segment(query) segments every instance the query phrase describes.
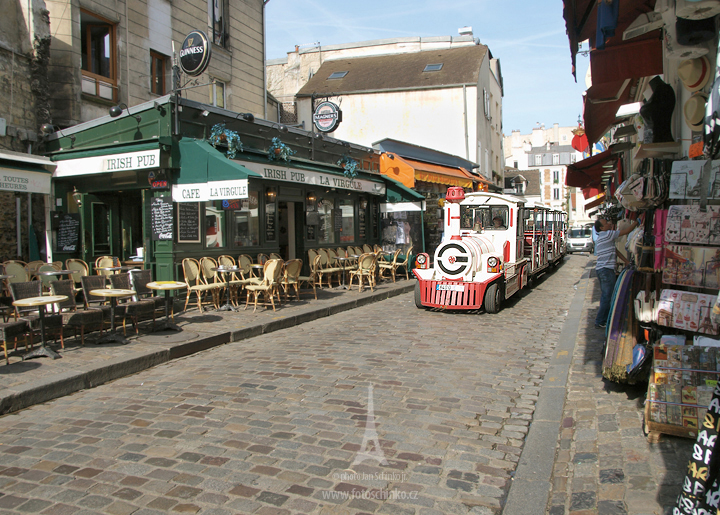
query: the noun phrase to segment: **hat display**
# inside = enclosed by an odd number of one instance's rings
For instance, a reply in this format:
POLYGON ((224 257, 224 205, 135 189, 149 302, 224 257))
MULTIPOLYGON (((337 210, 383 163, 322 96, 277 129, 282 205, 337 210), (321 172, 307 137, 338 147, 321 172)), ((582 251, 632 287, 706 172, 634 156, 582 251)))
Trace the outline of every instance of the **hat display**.
POLYGON ((720 12, 720 1, 716 0, 676 0, 676 16, 680 18, 684 18, 696 20, 711 18, 720 12))
POLYGON ((663 32, 664 46, 664 54, 668 59, 677 60, 693 59, 705 55, 709 52, 709 44, 705 42, 689 45, 684 45, 679 42, 677 37, 676 20, 673 11, 667 11, 661 14, 665 24, 663 32))
POLYGON ((708 82, 710 75, 710 63, 706 56, 699 56, 701 57, 685 60, 680 63, 677 70, 678 76, 687 90, 693 92, 703 89, 708 82))
MULTIPOLYGON (((677 18, 676 23, 676 28, 677 42, 683 45, 689 46, 698 45, 711 40, 716 36, 717 32, 714 18, 710 18, 698 20, 694 20, 681 18, 677 18)), ((720 5, 720 0, 717 1, 720 5)))
POLYGON ((686 124, 694 131, 702 131, 704 124, 705 112, 708 95, 701 92, 695 92, 685 103, 683 109, 686 124))

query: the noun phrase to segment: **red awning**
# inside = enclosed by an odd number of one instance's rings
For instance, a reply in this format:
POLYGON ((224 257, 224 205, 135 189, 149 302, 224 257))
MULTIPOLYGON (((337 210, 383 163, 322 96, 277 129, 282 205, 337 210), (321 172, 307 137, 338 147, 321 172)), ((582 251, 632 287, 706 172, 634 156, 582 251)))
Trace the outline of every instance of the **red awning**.
POLYGON ((606 197, 604 194, 599 197, 585 204, 584 209, 587 210, 600 205, 606 201, 606 197))
POLYGON ((616 121, 616 113, 620 106, 632 102, 631 93, 633 84, 629 78, 624 81, 594 85, 586 91, 584 99, 584 106, 583 119, 587 137, 590 144, 597 142, 616 121))
POLYGON ((583 196, 585 200, 596 197, 603 191, 599 188, 593 187, 588 187, 582 189, 583 196))
POLYGON ((663 57, 661 31, 657 30, 642 36, 621 42, 615 45, 609 46, 602 50, 593 50, 590 54, 591 75, 593 84, 599 84, 620 81, 629 78, 639 78, 663 73, 663 57))
MULTIPOLYGON (((597 0, 564 0, 563 15, 566 22, 566 29, 570 45, 573 76, 576 76, 576 56, 579 43, 589 39, 591 48, 595 48, 595 37, 597 26, 597 0)), ((615 31, 615 35, 606 42, 606 46, 611 46, 622 42, 623 33, 632 22, 640 15, 654 10, 656 0, 620 0, 618 22, 615 31)))
POLYGON ((610 149, 586 159, 567 166, 566 185, 571 187, 586 188, 593 185, 599 186, 602 175, 605 170, 602 166, 612 160, 617 159, 617 155, 611 153, 610 149))

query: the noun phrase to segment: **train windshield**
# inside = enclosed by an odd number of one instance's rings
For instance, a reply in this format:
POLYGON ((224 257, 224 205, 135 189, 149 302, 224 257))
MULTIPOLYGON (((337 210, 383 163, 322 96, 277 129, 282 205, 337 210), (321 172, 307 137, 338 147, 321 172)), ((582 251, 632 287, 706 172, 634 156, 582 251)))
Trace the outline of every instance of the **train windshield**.
POLYGON ((509 226, 509 209, 505 206, 469 206, 461 205, 461 229, 480 231, 483 230, 506 230, 509 226))

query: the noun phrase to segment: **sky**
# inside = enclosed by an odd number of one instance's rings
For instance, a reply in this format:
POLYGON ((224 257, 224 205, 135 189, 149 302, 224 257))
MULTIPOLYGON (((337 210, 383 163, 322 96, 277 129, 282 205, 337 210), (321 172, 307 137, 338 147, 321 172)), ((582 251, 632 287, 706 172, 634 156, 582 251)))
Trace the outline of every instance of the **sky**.
POLYGON ((538 122, 550 128, 555 122, 563 126, 576 126, 582 111, 582 93, 586 89, 584 77, 588 67, 588 58, 578 55, 578 83, 572 77, 569 45, 562 13, 563 0, 411 0, 270 0, 266 7, 266 33, 267 59, 283 58, 298 46, 332 45, 390 38, 411 37, 458 36, 459 27, 471 26, 474 37, 489 48, 494 57, 499 59, 504 83, 503 112, 503 133, 508 136, 514 129, 528 135, 538 122))

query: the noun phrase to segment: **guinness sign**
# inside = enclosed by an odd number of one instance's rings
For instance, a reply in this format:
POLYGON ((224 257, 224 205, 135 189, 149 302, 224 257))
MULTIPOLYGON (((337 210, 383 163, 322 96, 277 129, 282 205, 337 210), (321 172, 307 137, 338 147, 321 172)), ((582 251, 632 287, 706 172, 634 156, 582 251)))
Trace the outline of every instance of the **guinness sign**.
POLYGON ((332 132, 336 130, 342 120, 342 112, 336 104, 328 101, 323 101, 315 109, 313 115, 313 122, 318 131, 323 132, 332 132))
POLYGON ((202 31, 194 30, 188 34, 183 42, 180 52, 180 66, 183 72, 190 76, 197 76, 203 73, 206 69, 209 63, 211 56, 211 46, 207 37, 202 31))

